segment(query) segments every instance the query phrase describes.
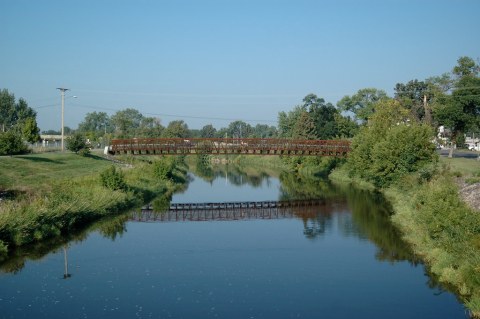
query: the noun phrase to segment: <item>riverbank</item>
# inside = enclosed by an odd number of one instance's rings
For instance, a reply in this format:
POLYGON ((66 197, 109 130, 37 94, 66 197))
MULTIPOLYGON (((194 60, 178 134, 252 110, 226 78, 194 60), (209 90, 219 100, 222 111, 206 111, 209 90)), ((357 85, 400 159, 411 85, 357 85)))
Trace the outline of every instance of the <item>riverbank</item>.
MULTIPOLYGON (((456 179, 461 176, 466 181, 480 170, 477 163, 472 162, 467 166, 442 160, 442 165, 433 176, 427 176, 420 174, 409 175, 388 188, 380 190, 392 204, 393 209, 392 222, 403 232, 403 237, 412 247, 416 255, 420 256, 432 273, 438 276, 439 281, 452 288, 470 311, 473 318, 480 318, 480 213, 472 209, 461 199, 456 179)), ((330 174, 331 181, 352 184, 358 187, 373 189, 372 185, 362 180, 350 178, 345 167, 340 167, 330 174)))
POLYGON ((67 234, 71 231, 85 226, 92 221, 105 216, 116 214, 132 207, 138 206, 160 195, 168 197, 185 182, 186 171, 179 161, 173 164, 172 160, 133 158, 118 158, 129 164, 120 164, 98 155, 83 157, 70 153, 50 153, 8 157, 3 157, 0 163, 0 192, 4 195, 0 203, 0 256, 6 256, 12 247, 20 246, 67 234), (101 173, 110 169, 113 165, 124 183, 122 188, 106 187, 100 177, 101 173), (166 166, 162 161, 168 162, 166 166))

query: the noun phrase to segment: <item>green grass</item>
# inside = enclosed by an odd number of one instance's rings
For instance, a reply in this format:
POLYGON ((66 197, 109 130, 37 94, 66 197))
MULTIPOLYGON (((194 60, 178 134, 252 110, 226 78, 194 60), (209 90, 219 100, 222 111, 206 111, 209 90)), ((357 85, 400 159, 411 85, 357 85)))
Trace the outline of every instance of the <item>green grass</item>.
POLYGON ((444 165, 451 170, 454 174, 468 178, 468 177, 477 176, 480 174, 480 161, 475 159, 465 158, 454 158, 440 157, 440 163, 444 165))
POLYGON ((0 162, 0 190, 10 191, 16 195, 0 202, 0 260, 7 252, 7 248, 38 242, 77 230, 102 217, 122 212, 127 208, 140 205, 162 194, 168 198, 172 192, 184 183, 186 171, 177 162, 173 169, 172 178, 162 179, 155 175, 152 163, 159 160, 154 158, 148 160, 136 159, 129 159, 134 166, 121 167, 127 187, 120 190, 112 190, 102 185, 100 173, 115 164, 99 156, 82 157, 71 153, 49 153, 10 157, 1 157, 0 162))
POLYGON ((51 153, 11 156, 4 156, 0 157, 0 189, 10 189, 28 191, 34 191, 41 187, 50 187, 51 184, 56 181, 97 174, 113 163, 98 155, 93 154, 88 157, 82 157, 72 153, 67 152, 65 153, 51 153))

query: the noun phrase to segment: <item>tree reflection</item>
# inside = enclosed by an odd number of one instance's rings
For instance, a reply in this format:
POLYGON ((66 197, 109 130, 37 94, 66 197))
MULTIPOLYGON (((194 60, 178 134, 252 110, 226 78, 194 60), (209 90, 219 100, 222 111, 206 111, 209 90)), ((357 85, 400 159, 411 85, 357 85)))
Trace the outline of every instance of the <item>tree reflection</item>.
POLYGON ((126 232, 126 223, 129 219, 129 214, 124 214, 112 217, 107 217, 96 222, 85 228, 76 230, 62 236, 28 245, 17 247, 9 252, 8 258, 4 259, 0 264, 0 271, 6 273, 19 273, 23 268, 28 260, 40 260, 50 253, 63 250, 64 258, 65 278, 69 278, 71 275, 68 271, 68 258, 66 248, 73 243, 84 241, 90 232, 97 231, 105 237, 114 240, 119 236, 126 232))

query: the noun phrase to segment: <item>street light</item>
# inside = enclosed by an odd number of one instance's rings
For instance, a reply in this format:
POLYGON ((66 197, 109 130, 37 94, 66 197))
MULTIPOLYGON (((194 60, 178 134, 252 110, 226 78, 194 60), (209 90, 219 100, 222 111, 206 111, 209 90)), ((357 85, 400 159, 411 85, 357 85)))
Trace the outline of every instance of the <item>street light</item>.
POLYGON ((64 105, 65 95, 65 91, 70 90, 66 88, 56 88, 61 91, 61 151, 64 152, 64 105))

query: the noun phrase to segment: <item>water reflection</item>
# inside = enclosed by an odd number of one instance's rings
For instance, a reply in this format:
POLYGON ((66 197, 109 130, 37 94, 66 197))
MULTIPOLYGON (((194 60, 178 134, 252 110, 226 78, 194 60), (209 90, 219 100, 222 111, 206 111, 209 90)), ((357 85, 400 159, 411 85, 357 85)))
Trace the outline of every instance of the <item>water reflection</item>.
MULTIPOLYGON (((322 199, 322 205, 299 207, 291 207, 284 209, 283 214, 279 214, 279 209, 267 216, 264 209, 263 215, 243 213, 249 218, 271 218, 275 215, 279 218, 296 218, 302 221, 300 230, 308 240, 313 240, 321 238, 334 227, 338 228, 343 235, 371 241, 375 243, 377 247, 376 258, 381 261, 395 262, 400 261, 408 261, 415 265, 419 263, 419 259, 414 256, 409 248, 399 237, 398 231, 393 227, 389 219, 390 209, 381 196, 352 188, 333 185, 326 181, 313 178, 300 177, 286 173, 280 175, 280 191, 279 200, 293 200, 322 199)), ((95 231, 112 241, 123 235, 127 230, 127 222, 132 219, 133 214, 129 213, 101 220, 82 230, 65 236, 13 250, 9 258, 0 263, 0 271, 10 273, 18 273, 25 265, 26 260, 37 260, 52 252, 63 249, 65 258, 65 279, 70 276, 68 269, 67 250, 68 244, 85 240, 90 232, 95 231)), ((202 172, 202 178, 212 181, 217 178, 225 179, 230 183, 236 185, 249 185, 253 187, 257 187, 270 178, 265 172, 257 171, 252 176, 238 167, 228 166, 207 167, 200 165, 195 168, 195 174, 202 172)), ((153 214, 158 221, 165 220, 207 220, 206 214, 201 218, 166 218, 165 212, 170 206, 171 196, 167 195, 154 200, 151 205, 153 214)), ((238 216, 229 220, 242 220, 238 216)))
POLYGON ((215 179, 224 179, 226 182, 236 186, 248 185, 256 188, 261 187, 263 182, 270 180, 270 175, 265 170, 254 168, 247 169, 231 163, 229 164, 211 165, 207 159, 198 158, 195 163, 189 166, 191 171, 198 177, 212 184, 215 179))
POLYGON ((95 231, 99 232, 102 236, 113 241, 117 238, 122 236, 126 230, 126 224, 129 219, 128 214, 123 214, 118 216, 108 217, 94 223, 88 227, 78 231, 74 231, 67 235, 45 240, 41 242, 29 245, 22 246, 12 250, 7 258, 0 263, 0 271, 6 273, 11 273, 15 274, 20 272, 25 266, 27 260, 40 260, 50 253, 54 253, 63 249, 64 257, 64 278, 70 278, 71 274, 68 270, 68 253, 67 249, 70 244, 82 242, 87 239, 89 233, 95 231))

